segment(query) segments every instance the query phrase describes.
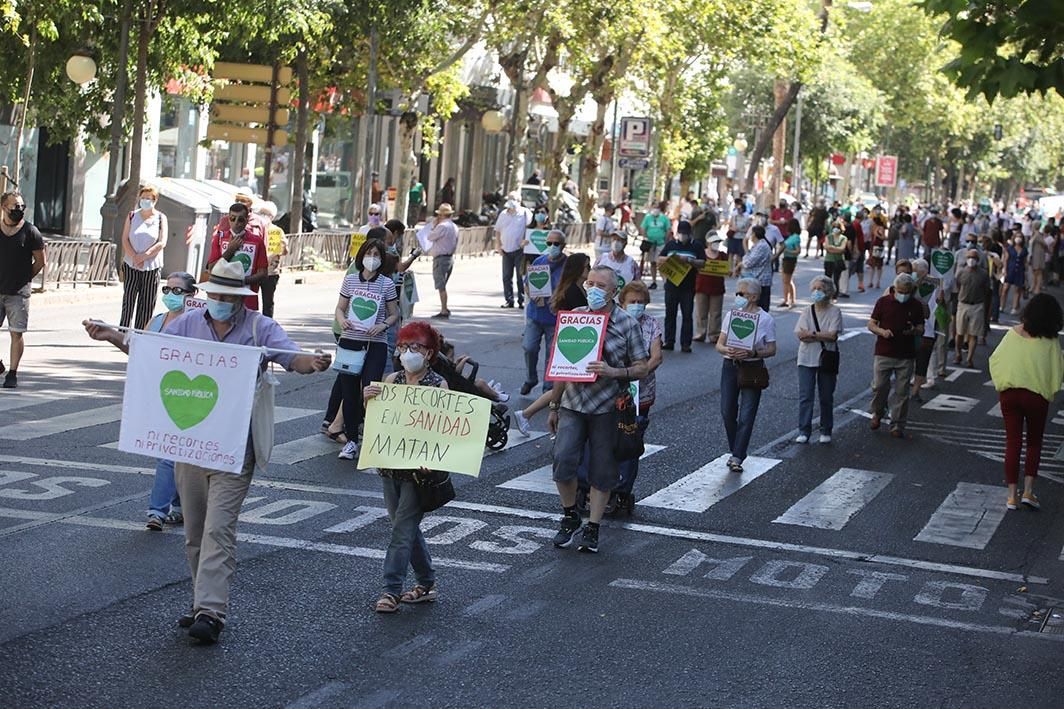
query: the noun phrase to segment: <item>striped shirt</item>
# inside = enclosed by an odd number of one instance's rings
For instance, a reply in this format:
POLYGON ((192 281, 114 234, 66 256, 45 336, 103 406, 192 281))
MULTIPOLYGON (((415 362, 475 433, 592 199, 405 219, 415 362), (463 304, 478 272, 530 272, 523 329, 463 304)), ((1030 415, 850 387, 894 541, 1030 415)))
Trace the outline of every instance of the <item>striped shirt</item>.
POLYGON ((342 339, 387 343, 387 329, 375 335, 367 335, 366 330, 376 324, 383 324, 387 317, 387 304, 399 300, 394 282, 388 277, 376 274, 369 280, 365 280, 360 271, 345 276, 340 290, 340 296, 349 299, 347 318, 354 324, 353 328, 343 330, 342 339))
MULTIPOLYGON (((602 360, 611 367, 620 368, 631 366, 634 362, 648 359, 648 350, 643 338, 640 322, 615 304, 611 304, 602 354, 602 360)), ((627 382, 600 375, 594 382, 567 382, 561 399, 560 406, 573 411, 586 414, 603 414, 613 410, 615 398, 627 387, 627 382)), ((590 312, 589 307, 577 307, 575 312, 590 312)))

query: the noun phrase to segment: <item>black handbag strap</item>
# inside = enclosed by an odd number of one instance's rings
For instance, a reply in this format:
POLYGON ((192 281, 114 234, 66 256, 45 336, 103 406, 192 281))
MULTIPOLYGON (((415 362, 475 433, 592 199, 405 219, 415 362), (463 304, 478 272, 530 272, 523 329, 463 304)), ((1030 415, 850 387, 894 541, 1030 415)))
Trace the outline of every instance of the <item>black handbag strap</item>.
MULTIPOLYGON (((815 305, 810 305, 810 309, 814 324, 815 332, 819 334, 821 330, 820 329, 819 323, 817 315, 815 311, 815 305)), ((824 342, 820 339, 819 343, 821 346, 823 351, 828 351, 824 342)))

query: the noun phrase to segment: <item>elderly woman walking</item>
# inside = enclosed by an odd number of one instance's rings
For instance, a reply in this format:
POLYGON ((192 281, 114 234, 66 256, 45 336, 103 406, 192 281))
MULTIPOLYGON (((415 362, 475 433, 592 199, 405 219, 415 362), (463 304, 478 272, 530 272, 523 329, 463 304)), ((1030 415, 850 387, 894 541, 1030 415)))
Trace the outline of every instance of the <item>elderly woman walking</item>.
POLYGON ((834 285, 832 279, 823 274, 813 278, 810 284, 812 304, 801 312, 794 331, 800 342, 797 359, 799 374, 799 434, 795 440, 799 443, 807 443, 811 437, 814 393, 818 393, 820 408, 820 443, 830 443, 833 426, 833 404, 839 366, 838 336, 843 332, 842 311, 831 302, 834 295, 834 285))
MULTIPOLYGON (((734 309, 725 314, 716 348, 724 357, 721 373, 720 404, 731 455, 727 463, 730 472, 739 473, 743 471, 742 464, 746 457, 763 389, 768 386, 768 375, 764 360, 776 354, 775 324, 771 315, 759 306, 758 301, 762 292, 760 283, 755 278, 743 278, 738 281, 734 309), (732 321, 738 313, 754 316, 756 320, 749 349, 727 345, 732 321)), ((741 318, 748 323, 750 318, 741 318)))

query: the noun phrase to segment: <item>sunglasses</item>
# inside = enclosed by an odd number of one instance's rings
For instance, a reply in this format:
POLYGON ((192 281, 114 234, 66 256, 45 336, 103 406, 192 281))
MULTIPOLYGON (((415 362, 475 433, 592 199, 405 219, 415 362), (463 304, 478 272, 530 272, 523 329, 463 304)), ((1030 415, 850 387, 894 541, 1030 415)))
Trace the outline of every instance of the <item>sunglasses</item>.
POLYGON ((401 353, 408 351, 413 351, 418 353, 425 354, 429 349, 418 343, 403 343, 396 346, 396 351, 401 353))
POLYGON ((184 288, 178 287, 163 286, 161 290, 164 295, 174 294, 177 295, 187 295, 193 292, 184 288))
POLYGON ((564 242, 548 242, 550 241, 546 242, 548 246, 555 246, 564 247, 564 242))

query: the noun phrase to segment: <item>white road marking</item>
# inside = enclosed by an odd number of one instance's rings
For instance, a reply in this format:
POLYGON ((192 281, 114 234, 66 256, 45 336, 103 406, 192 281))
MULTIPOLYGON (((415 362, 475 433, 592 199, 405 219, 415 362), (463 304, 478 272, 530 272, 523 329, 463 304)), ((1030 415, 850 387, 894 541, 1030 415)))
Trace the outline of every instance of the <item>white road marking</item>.
POLYGON ((24 441, 115 422, 121 419, 122 404, 114 404, 81 411, 73 412, 39 420, 20 421, 3 427, 0 431, 0 438, 9 440, 24 441))
POLYGON ((275 445, 271 454, 270 462, 283 465, 291 465, 331 453, 336 456, 343 446, 319 433, 275 445))
POLYGON ((773 521, 777 523, 834 530, 841 530, 855 514, 876 497, 893 479, 892 474, 848 468, 842 468, 831 476, 773 521))
POLYGON ((504 452, 539 439, 549 435, 548 432, 534 431, 530 430, 528 438, 524 436, 517 430, 516 425, 512 425, 508 432, 508 442, 503 448, 497 451, 485 450, 486 455, 493 455, 504 452))
POLYGON ((110 396, 106 393, 94 391, 90 392, 83 392, 73 391, 65 392, 37 391, 20 389, 16 391, 0 393, 0 413, 62 400, 67 402, 71 399, 92 396, 94 401, 110 396))
MULTIPOLYGON (((275 425, 286 422, 299 419, 320 413, 319 410, 277 406, 275 409, 275 425)), ((99 447, 115 450, 118 448, 118 441, 99 445, 99 447)), ((333 449, 339 450, 339 447, 333 442, 328 440, 325 436, 318 434, 317 437, 330 444, 333 449)), ((271 462, 281 462, 275 460, 277 450, 287 444, 282 444, 274 447, 274 452, 271 456, 271 462)), ((298 441, 306 441, 316 436, 309 436, 304 439, 298 439, 298 441)), ((120 420, 121 416, 119 412, 119 417, 113 420, 120 420)))
MULTIPOLYGON (((293 549, 301 549, 376 560, 382 560, 386 557, 383 550, 265 535, 242 533, 237 532, 237 541, 273 547, 293 549)), ((55 515, 51 513, 0 508, 0 517, 49 521, 79 526, 143 532, 144 528, 142 523, 125 520, 82 516, 71 516, 55 515)), ((485 572, 502 573, 510 569, 510 565, 460 560, 433 556, 433 562, 435 566, 485 572)), ((183 536, 183 531, 179 529, 164 529, 163 533, 179 536, 183 536)))
MULTIPOLYGON (((498 488, 518 490, 554 495, 558 494, 557 488, 552 476, 552 466, 548 465, 539 468, 498 485, 498 488)), ((665 446, 650 444, 646 444, 644 453, 639 460, 642 460, 664 449, 665 446)))
POLYGON ((922 406, 923 410, 948 412, 963 413, 969 413, 979 404, 979 400, 974 398, 947 394, 939 394, 922 406))
POLYGON ((739 474, 730 472, 726 465, 730 455, 724 454, 670 485, 639 501, 638 504, 643 506, 701 513, 751 482, 781 462, 781 460, 749 456, 743 463, 743 472, 739 474))
POLYGON ((825 603, 776 598, 709 588, 696 588, 675 584, 619 578, 610 583, 610 587, 704 598, 710 598, 745 603, 826 612, 859 617, 868 617, 886 620, 907 622, 964 631, 1063 642, 1064 636, 1026 631, 1019 631, 1012 627, 987 625, 921 615, 909 614, 866 608, 825 603))
POLYGON ((1004 487, 960 482, 934 513, 924 528, 914 539, 923 542, 950 545, 983 550, 1006 515, 1004 487))
POLYGON ((837 338, 837 342, 843 342, 858 336, 868 334, 868 335, 872 334, 867 329, 861 328, 863 329, 850 329, 837 338))

